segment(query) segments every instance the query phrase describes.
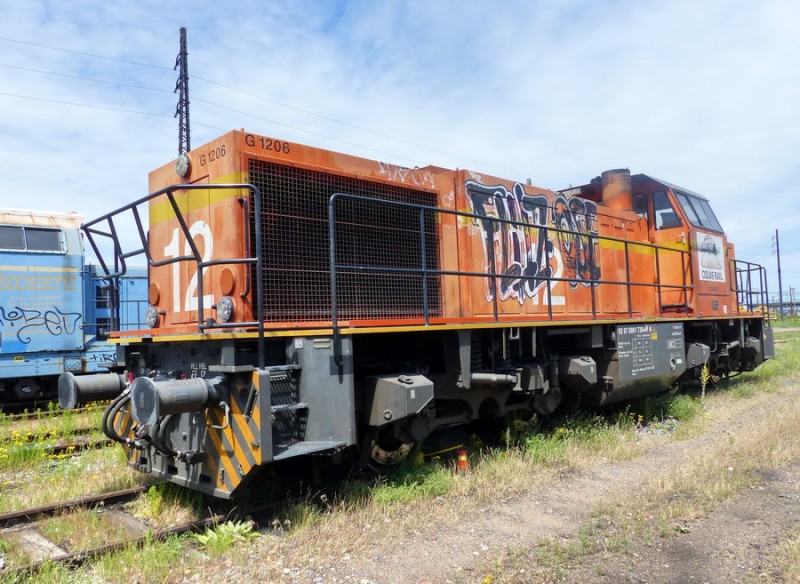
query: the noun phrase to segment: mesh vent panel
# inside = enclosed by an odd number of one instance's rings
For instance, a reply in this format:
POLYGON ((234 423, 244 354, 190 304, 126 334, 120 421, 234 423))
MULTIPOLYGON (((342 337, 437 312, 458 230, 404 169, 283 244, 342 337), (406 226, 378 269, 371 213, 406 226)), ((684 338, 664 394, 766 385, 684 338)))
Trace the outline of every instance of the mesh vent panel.
MULTIPOLYGON (((264 320, 274 322, 329 321, 331 317, 329 254, 328 203, 332 194, 341 193, 372 198, 434 206, 436 201, 434 194, 373 182, 251 160, 249 166, 249 181, 260 189, 263 198, 262 239, 263 274, 265 295, 264 320)), ((423 269, 419 210, 340 199, 336 208, 336 263, 340 265, 402 270, 423 269)), ((421 274, 382 271, 370 272, 341 270, 336 274, 339 319, 390 319, 419 318, 423 316, 423 278, 421 274)), ((435 212, 425 210, 424 215, 425 262, 427 269, 439 269, 439 257, 435 212)), ((428 275, 427 279, 429 316, 441 315, 439 277, 428 275)))

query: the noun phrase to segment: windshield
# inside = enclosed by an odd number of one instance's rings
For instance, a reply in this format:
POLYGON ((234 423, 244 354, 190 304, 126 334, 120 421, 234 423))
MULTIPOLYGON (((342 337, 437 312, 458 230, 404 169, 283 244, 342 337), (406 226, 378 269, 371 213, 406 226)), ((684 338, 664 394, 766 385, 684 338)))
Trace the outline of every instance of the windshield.
POLYGON ((674 189, 675 194, 689 221, 695 226, 719 232, 724 232, 713 212, 708 201, 674 189))

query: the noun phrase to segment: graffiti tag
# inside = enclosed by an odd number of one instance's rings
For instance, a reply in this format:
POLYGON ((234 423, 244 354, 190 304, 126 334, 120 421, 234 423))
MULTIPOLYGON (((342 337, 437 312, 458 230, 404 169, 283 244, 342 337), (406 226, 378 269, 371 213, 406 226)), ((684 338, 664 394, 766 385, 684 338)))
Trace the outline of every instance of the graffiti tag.
POLYGON ((8 310, 0 306, 0 324, 16 328, 17 339, 24 344, 29 344, 32 339, 30 332, 45 332, 53 336, 59 336, 63 334, 73 334, 77 329, 82 314, 73 312, 64 313, 57 306, 45 311, 25 309, 18 306, 8 310))
POLYGON ((406 183, 412 183, 417 186, 423 186, 433 188, 435 185, 433 175, 430 171, 424 170, 418 167, 410 168, 383 162, 379 162, 379 174, 384 175, 390 180, 406 183))
MULTIPOLYGON (((551 289, 557 284, 559 278, 567 279, 570 287, 597 285, 594 281, 600 278, 600 268, 597 262, 597 220, 597 207, 593 202, 559 195, 552 199, 543 194, 533 196, 525 193, 523 185, 517 182, 510 191, 504 185, 488 186, 469 180, 466 184, 467 197, 482 233, 486 272, 498 276, 498 295, 500 300, 516 299, 522 306, 526 298, 536 299, 549 280, 551 289)), ((487 278, 486 297, 491 302, 496 297, 491 278, 487 278)))

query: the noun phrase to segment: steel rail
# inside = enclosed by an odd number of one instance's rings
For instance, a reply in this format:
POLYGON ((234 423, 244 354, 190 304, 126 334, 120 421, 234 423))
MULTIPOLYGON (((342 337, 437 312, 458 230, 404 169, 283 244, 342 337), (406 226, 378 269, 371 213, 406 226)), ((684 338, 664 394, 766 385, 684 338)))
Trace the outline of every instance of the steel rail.
POLYGON ((61 511, 70 510, 80 507, 94 506, 111 502, 118 502, 132 498, 148 489, 151 485, 141 485, 126 489, 100 494, 86 496, 66 501, 38 506, 0 514, 0 528, 6 528, 26 521, 30 522, 43 517, 50 517, 61 511))

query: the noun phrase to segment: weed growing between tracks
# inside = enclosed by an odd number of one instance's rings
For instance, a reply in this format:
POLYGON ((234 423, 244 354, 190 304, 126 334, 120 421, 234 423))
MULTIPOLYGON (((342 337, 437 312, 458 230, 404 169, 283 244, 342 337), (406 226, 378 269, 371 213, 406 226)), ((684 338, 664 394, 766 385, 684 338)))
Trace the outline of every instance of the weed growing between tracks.
MULTIPOLYGON (((19 472, 32 470, 44 463, 49 462, 53 457, 47 452, 50 447, 73 441, 75 433, 84 432, 88 440, 101 440, 105 439, 99 429, 101 410, 77 413, 68 410, 57 416, 49 415, 43 412, 42 417, 19 421, 0 413, 0 485, 6 486, 2 474, 12 471, 19 472)), ((61 457, 69 457, 68 452, 61 457)))
MULTIPOLYGON (((185 537, 170 537, 163 541, 149 540, 142 546, 133 546, 114 554, 104 556, 95 563, 72 575, 72 582, 101 582, 111 584, 129 584, 133 582, 157 582, 180 581, 181 572, 168 572, 177 564, 179 559, 185 552, 185 537)), ((48 580, 45 584, 52 584, 48 580)))
POLYGON ((128 506, 128 510, 134 517, 146 521, 149 526, 154 529, 161 529, 171 525, 179 524, 200 519, 203 511, 203 498, 200 493, 186 489, 171 483, 160 483, 150 487, 144 495, 133 502, 128 506))
POLYGON ((190 535, 200 546, 204 550, 213 556, 218 557, 225 553, 229 548, 238 543, 242 543, 259 537, 258 533, 254 531, 252 522, 246 521, 228 521, 207 529, 204 533, 190 535))
POLYGON ((81 431, 99 428, 103 410, 99 406, 79 411, 67 410, 31 412, 31 419, 19 420, 13 415, 0 413, 0 442, 14 441, 22 437, 28 440, 39 440, 47 438, 63 438, 81 431))
POLYGON ((81 550, 94 548, 106 543, 124 540, 128 535, 128 529, 116 521, 114 517, 109 515, 101 510, 92 509, 68 513, 46 520, 38 529, 48 540, 70 550, 81 550))
POLYGON ((2 492, 0 499, 0 512, 5 512, 72 499, 91 494, 128 488, 149 481, 148 477, 127 468, 125 455, 121 448, 116 446, 83 452, 80 457, 54 461, 48 458, 36 459, 36 464, 31 464, 0 473, 0 488, 2 492))

